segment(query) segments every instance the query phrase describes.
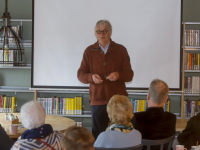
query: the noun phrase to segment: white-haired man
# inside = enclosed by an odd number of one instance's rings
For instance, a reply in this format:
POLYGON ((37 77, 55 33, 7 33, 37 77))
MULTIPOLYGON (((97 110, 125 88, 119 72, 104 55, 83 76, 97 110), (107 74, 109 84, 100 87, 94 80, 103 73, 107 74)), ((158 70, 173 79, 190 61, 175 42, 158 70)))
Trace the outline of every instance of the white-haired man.
POLYGON ((39 102, 35 101, 31 101, 26 103, 21 107, 21 109, 20 116, 22 124, 27 129, 15 143, 11 149, 12 150, 31 149, 29 150, 35 149, 40 150, 45 149, 58 150, 62 149, 62 144, 61 142, 64 136, 61 132, 55 131, 53 131, 52 125, 48 124, 44 124, 45 122, 46 115, 45 110, 41 104, 39 102))
POLYGON ((163 107, 168 98, 168 93, 169 89, 167 84, 163 81, 159 79, 154 79, 151 83, 149 89, 149 91, 147 97, 147 102, 148 106, 147 111, 134 113, 134 117, 132 119, 132 123, 135 129, 139 130, 140 131, 142 135, 142 139, 150 139, 154 140, 158 139, 162 139, 175 135, 176 116, 173 114, 169 112, 164 112, 163 107))
POLYGON ((90 95, 92 118, 92 132, 95 138, 102 132, 107 128, 109 120, 106 110, 106 106, 109 100, 113 95, 118 94, 127 96, 125 82, 130 82, 133 77, 133 71, 131 67, 130 60, 128 53, 125 47, 119 44, 118 44, 111 40, 112 28, 111 23, 107 20, 101 20, 96 23, 95 30, 95 35, 97 39, 97 42, 87 47, 83 55, 83 58, 79 69, 77 74, 78 78, 81 82, 86 84, 90 84, 89 91, 90 95))

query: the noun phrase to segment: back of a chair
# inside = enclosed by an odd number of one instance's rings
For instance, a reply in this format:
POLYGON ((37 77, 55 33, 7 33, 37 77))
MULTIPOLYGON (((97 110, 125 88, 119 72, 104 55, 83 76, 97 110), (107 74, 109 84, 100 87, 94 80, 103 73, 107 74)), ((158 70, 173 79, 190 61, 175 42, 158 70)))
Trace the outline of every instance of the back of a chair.
POLYGON ((150 150, 150 147, 153 146, 160 146, 160 150, 163 150, 164 143, 165 144, 169 143, 168 146, 167 150, 171 150, 172 144, 175 137, 175 136, 175 135, 168 138, 156 140, 152 140, 142 139, 142 142, 143 146, 147 146, 147 150, 150 150))
POLYGON ((143 145, 141 144, 139 145, 134 146, 130 147, 118 148, 107 148, 95 147, 95 150, 142 150, 143 145))

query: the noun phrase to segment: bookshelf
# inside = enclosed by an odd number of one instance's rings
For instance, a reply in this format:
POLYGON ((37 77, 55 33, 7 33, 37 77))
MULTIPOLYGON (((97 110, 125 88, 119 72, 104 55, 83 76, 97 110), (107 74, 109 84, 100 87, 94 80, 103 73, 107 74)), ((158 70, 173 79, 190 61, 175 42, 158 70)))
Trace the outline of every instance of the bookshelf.
MULTIPOLYGON (((54 114, 54 115, 70 117, 71 118, 80 118, 82 121, 84 117, 85 118, 91 118, 91 113, 89 105, 89 90, 87 89, 82 90, 74 89, 60 89, 42 88, 32 88, 29 90, 34 90, 35 92, 35 96, 34 100, 37 100, 37 98, 51 98, 54 96, 64 98, 65 96, 70 97, 72 97, 81 96, 83 100, 83 113, 82 115, 78 115, 60 114, 54 114)), ((143 91, 139 90, 129 90, 127 91, 129 95, 128 97, 138 101, 142 100, 146 100, 146 95, 147 97, 148 90, 143 91)), ((177 97, 179 98, 181 96, 181 92, 179 91, 170 91, 169 96, 169 98, 171 102, 171 97, 177 97)), ((180 119, 180 112, 173 112, 177 117, 177 119, 180 119)), ((178 101, 173 98, 172 98, 174 101, 178 101)), ((48 103, 45 99, 45 103, 48 103)), ((48 105, 47 108, 48 110, 48 105)), ((51 99, 50 101, 52 101, 51 99)), ((43 104, 45 105, 47 104, 43 104)), ((172 104, 173 106, 173 103, 172 104)))
MULTIPOLYGON (((26 53, 27 58, 27 62, 26 66, 0 66, 0 95, 12 96, 16 96, 17 98, 17 111, 19 111, 22 105, 26 102, 34 99, 34 90, 30 90, 31 82, 31 63, 32 43, 32 19, 11 19, 11 25, 14 26, 19 26, 17 25, 23 26, 23 33, 22 40, 26 53)), ((14 43, 10 43, 9 45, 10 47, 14 47, 14 43)), ((1 41, 0 43, 0 47, 3 47, 3 43, 1 41)), ((0 21, 0 25, 2 21, 2 19, 1 18, 0 21)))
POLYGON ((182 91, 184 91, 182 98, 181 105, 181 119, 186 119, 191 118, 186 115, 188 113, 187 111, 193 112, 199 110, 198 106, 199 107, 198 103, 199 99, 200 81, 199 83, 200 73, 199 63, 200 45, 200 22, 183 22, 183 59, 182 78, 182 85, 185 85, 182 87, 182 91), (191 110, 189 110, 187 105, 188 105, 192 106, 191 110), (191 101, 189 105, 187 101, 188 99, 191 101), (194 102, 196 104, 191 104, 194 102))

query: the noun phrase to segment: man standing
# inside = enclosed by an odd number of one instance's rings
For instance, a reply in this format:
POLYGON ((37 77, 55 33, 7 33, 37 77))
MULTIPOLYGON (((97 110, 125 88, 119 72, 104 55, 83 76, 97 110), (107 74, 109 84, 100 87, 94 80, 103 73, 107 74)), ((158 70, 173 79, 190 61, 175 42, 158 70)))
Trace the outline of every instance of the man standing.
POLYGON ((147 97, 147 101, 148 107, 146 111, 142 112, 134 113, 134 117, 132 119, 132 123, 135 129, 139 130, 140 131, 142 135, 142 139, 152 139, 150 140, 163 139, 169 137, 175 134, 176 116, 173 114, 169 112, 164 112, 163 107, 168 98, 168 93, 169 89, 167 84, 163 81, 158 79, 156 79, 152 81, 150 85, 149 90, 147 97))
POLYGON ((96 23, 95 30, 95 35, 97 39, 97 42, 87 47, 83 55, 83 58, 79 69, 77 74, 78 78, 81 82, 86 84, 90 83, 89 91, 90 95, 92 118, 92 132, 95 138, 102 132, 107 128, 109 120, 106 110, 106 106, 109 100, 113 95, 118 94, 127 96, 125 82, 130 82, 133 77, 133 71, 130 62, 130 58, 127 51, 125 47, 112 41, 111 38, 112 31, 112 27, 109 21, 105 20, 101 20, 96 23))

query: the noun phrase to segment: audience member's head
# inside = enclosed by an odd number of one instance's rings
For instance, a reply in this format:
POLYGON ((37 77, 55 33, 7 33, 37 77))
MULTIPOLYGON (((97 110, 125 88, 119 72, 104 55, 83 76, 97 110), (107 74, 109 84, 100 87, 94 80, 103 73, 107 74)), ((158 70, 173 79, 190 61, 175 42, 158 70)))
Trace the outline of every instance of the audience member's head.
POLYGON ((107 105, 107 109, 109 120, 110 118, 111 123, 114 123, 120 125, 124 125, 128 124, 131 120, 133 116, 133 110, 131 101, 127 96, 119 95, 114 95, 109 101, 107 105))
POLYGON ((23 105, 22 105, 21 109, 20 114, 21 121, 23 126, 28 129, 32 129, 37 128, 41 126, 45 123, 45 119, 46 115, 45 110, 41 104, 39 102, 35 101, 31 101, 29 102, 28 102, 23 105))
POLYGON ((62 141, 63 146, 64 150, 94 150, 94 149, 93 145, 95 140, 93 136, 89 130, 83 127, 71 126, 73 127, 69 127, 65 132, 65 135, 62 141))
POLYGON ((151 83, 149 89, 149 91, 147 97, 148 107, 151 107, 152 105, 156 107, 156 106, 160 106, 159 107, 164 105, 164 104, 167 100, 168 99, 168 95, 169 89, 167 84, 163 81, 159 79, 154 79, 151 83))

